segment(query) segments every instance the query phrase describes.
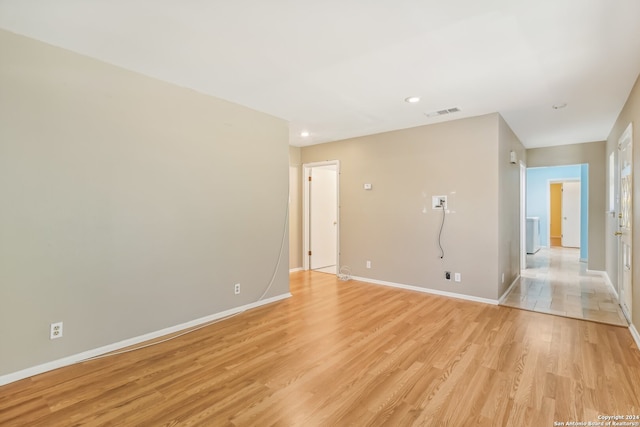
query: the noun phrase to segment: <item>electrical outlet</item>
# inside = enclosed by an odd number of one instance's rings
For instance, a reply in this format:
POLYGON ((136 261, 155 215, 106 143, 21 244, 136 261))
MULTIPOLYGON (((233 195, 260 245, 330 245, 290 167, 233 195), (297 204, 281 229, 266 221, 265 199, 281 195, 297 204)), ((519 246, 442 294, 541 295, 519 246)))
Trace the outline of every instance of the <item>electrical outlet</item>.
POLYGON ((50 338, 51 340, 61 338, 63 335, 63 322, 58 322, 54 323, 50 323, 50 338))
POLYGON ((446 209, 447 205, 447 196, 445 195, 441 195, 439 196, 432 196, 432 209, 446 209))
POLYGON ((366 268, 369 269, 371 268, 371 262, 372 261, 368 260, 366 262, 366 268))
POLYGON ((455 282, 461 282, 461 275, 460 273, 456 273, 455 272, 454 277, 455 282))
POLYGON ((234 294, 238 295, 239 293, 240 295, 240 284, 238 283, 234 285, 234 294))
POLYGON ((445 271, 445 280, 451 281, 449 280, 451 280, 451 273, 449 271, 445 271))

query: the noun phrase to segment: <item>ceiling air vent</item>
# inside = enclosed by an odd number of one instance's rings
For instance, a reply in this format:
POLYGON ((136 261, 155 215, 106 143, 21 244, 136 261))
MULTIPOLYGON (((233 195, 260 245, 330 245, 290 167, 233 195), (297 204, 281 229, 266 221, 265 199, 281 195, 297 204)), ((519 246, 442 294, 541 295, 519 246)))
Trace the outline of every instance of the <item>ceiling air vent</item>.
POLYGON ((450 108, 436 111, 427 113, 424 114, 428 117, 435 117, 449 114, 454 113, 461 111, 459 107, 452 107, 454 108, 450 108))

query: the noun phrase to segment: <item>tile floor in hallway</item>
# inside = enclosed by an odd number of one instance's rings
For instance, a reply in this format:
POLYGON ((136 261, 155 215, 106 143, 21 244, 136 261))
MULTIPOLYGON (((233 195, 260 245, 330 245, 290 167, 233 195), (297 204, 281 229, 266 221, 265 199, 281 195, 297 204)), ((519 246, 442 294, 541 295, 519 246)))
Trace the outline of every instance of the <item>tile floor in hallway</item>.
POLYGON ((502 303, 502 305, 533 311, 546 313, 622 326, 629 326, 619 306, 618 300, 614 292, 601 275, 587 271, 586 263, 579 262, 579 249, 556 247, 542 249, 533 255, 527 255, 527 264, 528 268, 521 273, 521 277, 502 303))

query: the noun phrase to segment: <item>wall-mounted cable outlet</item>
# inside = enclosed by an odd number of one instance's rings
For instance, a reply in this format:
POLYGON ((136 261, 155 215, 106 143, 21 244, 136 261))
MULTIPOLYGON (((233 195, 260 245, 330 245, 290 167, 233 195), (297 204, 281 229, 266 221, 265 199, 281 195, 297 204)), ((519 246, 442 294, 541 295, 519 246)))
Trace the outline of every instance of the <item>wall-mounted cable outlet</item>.
POLYGON ((447 207, 447 196, 445 195, 441 195, 439 196, 432 196, 432 209, 442 209, 447 207))
POLYGON ((371 268, 371 262, 372 261, 368 260, 366 262, 366 268, 369 269, 371 268))
POLYGON ((55 323, 51 323, 50 326, 50 338, 51 340, 55 339, 60 338, 63 336, 63 322, 57 322, 55 323))
POLYGON ((451 272, 447 271, 445 271, 445 280, 450 281, 451 279, 451 272))
POLYGON ((239 293, 240 295, 240 284, 238 283, 234 285, 234 294, 238 295, 239 293))

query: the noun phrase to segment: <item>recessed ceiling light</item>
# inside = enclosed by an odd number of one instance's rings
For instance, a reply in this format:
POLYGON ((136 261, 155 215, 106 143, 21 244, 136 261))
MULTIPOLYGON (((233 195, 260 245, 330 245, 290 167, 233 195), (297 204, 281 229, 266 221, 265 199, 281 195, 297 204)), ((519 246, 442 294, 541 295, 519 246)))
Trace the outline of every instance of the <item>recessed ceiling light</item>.
POLYGON ((412 97, 405 98, 405 102, 412 103, 418 103, 420 101, 420 97, 416 96, 410 96, 412 97))
POLYGON ((307 137, 311 134, 307 131, 302 131, 300 134, 301 137, 307 137))
POLYGON ((558 103, 560 104, 555 104, 551 107, 556 110, 562 109, 566 107, 567 107, 567 103, 558 103))

